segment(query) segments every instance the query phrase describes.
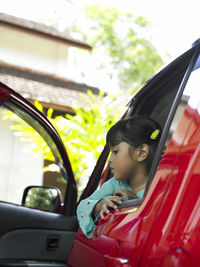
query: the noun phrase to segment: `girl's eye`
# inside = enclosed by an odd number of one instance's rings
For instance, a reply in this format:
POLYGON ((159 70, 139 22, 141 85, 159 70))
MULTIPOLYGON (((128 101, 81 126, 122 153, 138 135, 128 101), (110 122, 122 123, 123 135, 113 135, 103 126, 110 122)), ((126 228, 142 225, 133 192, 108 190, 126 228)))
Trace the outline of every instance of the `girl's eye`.
POLYGON ((113 150, 113 154, 117 154, 118 152, 118 150, 113 150))

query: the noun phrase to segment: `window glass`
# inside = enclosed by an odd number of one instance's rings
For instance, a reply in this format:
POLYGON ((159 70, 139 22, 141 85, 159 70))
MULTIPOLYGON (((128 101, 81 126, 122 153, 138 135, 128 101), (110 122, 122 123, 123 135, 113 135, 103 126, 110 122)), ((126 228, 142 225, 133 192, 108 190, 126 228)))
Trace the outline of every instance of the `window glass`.
POLYGON ((179 143, 182 141, 178 135, 178 132, 176 132, 177 127, 182 127, 186 128, 189 121, 190 120, 186 120, 187 116, 188 115, 185 115, 184 122, 180 122, 183 114, 185 112, 193 111, 192 110, 197 108, 199 104, 200 100, 200 71, 199 67, 198 69, 195 68, 192 72, 187 83, 182 96, 180 100, 174 117, 171 126, 166 140, 165 147, 168 145, 169 141, 173 134, 173 139, 174 141, 179 143), (186 107, 188 107, 187 109, 186 111, 186 107))
POLYGON ((64 196, 66 187, 66 174, 60 154, 53 140, 44 127, 40 124, 31 116, 20 108, 10 102, 5 102, 0 108, 0 145, 1 149, 0 154, 0 200, 20 205, 22 201, 23 192, 26 187, 31 185, 46 186, 52 186, 56 187, 60 190, 62 200, 64 196))

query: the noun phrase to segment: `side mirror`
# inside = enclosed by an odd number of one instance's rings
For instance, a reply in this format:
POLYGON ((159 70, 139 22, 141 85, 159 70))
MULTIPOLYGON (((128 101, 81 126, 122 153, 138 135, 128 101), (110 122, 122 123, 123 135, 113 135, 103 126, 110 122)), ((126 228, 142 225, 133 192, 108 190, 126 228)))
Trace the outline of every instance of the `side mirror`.
POLYGON ((25 188, 23 195, 22 201, 22 205, 28 207, 46 211, 49 211, 58 213, 62 213, 62 207, 61 194, 59 190, 57 188, 45 186, 29 186, 25 188))

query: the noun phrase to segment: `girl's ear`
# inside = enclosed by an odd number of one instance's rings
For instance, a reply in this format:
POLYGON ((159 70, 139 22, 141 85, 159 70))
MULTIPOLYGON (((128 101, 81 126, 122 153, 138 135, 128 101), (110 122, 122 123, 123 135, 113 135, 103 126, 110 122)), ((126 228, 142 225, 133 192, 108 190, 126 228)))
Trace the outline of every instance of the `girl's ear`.
POLYGON ((138 149, 137 157, 137 161, 140 162, 144 161, 148 156, 150 152, 149 146, 146 144, 142 144, 138 149))

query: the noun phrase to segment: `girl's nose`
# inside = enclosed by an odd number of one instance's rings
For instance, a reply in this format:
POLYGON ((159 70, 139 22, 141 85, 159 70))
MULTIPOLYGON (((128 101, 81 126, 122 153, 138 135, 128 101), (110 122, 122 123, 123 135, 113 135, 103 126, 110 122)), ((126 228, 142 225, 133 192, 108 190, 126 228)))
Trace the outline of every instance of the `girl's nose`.
POLYGON ((112 154, 111 154, 108 161, 110 165, 111 162, 112 164, 112 154))

